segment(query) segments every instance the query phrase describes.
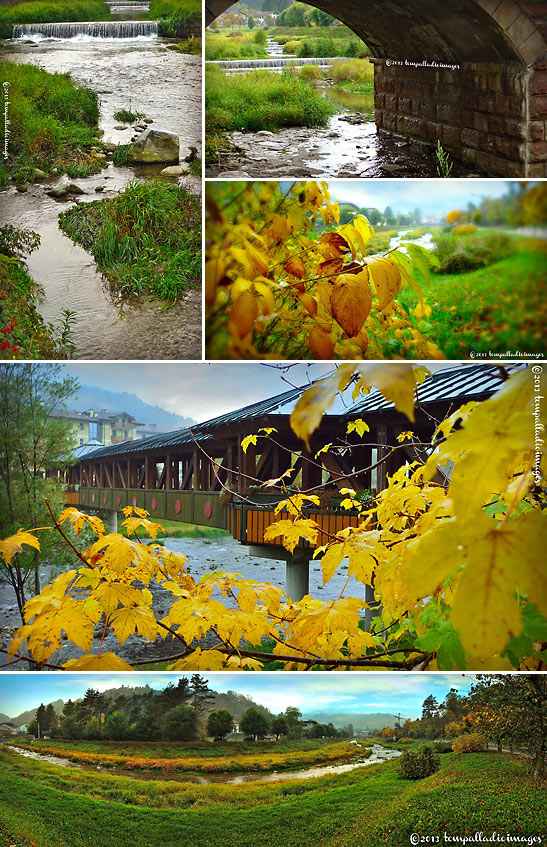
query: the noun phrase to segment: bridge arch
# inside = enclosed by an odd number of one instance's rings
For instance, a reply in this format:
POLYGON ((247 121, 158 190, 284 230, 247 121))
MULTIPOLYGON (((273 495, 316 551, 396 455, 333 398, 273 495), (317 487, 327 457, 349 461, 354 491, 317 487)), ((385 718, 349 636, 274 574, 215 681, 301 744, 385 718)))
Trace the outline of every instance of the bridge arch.
MULTIPOLYGON (((435 145, 438 139, 445 149, 463 158, 470 164, 497 176, 547 177, 547 5, 544 0, 445 0, 441 4, 436 0, 308 0, 309 4, 331 14, 355 32, 370 47, 375 68, 375 117, 378 128, 435 145), (455 69, 437 67, 432 63, 458 65, 455 69)), ((206 0, 206 24, 210 23, 233 4, 233 0, 206 0)))

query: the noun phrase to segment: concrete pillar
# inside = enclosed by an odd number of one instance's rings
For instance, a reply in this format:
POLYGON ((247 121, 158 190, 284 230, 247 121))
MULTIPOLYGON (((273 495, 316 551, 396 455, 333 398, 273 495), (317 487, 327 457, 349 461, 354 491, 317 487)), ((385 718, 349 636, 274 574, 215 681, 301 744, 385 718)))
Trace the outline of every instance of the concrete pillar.
MULTIPOLYGON (((365 609, 364 624, 365 622, 365 631, 369 633, 374 618, 381 613, 381 606, 379 604, 373 608, 369 608, 365 609)), ((364 599, 366 603, 371 604, 375 603, 374 586, 365 585, 364 599)))
POLYGON ((114 534, 112 533, 117 533, 118 529, 118 515, 117 510, 109 510, 108 519, 108 525, 109 533, 114 534))
POLYGON ((292 600, 297 601, 301 600, 305 595, 309 593, 309 560, 313 552, 303 548, 296 548, 294 552, 286 561, 286 593, 292 600))

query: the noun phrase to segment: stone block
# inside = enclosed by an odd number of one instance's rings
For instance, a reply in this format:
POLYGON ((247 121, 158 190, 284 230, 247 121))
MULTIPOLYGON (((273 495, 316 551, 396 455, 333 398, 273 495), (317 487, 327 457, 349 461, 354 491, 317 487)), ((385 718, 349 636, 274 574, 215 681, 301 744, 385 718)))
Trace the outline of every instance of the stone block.
POLYGON ((479 144, 479 133, 477 130, 469 129, 462 129, 461 134, 461 139, 462 143, 469 147, 478 148, 479 144))
POLYGON ((396 95, 392 94, 385 94, 385 106, 386 110, 396 113, 397 109, 397 101, 398 99, 396 95))
POLYGON ((531 120, 545 120, 547 117, 547 95, 534 95, 530 97, 530 112, 529 116, 531 120))
POLYGON ((487 132, 488 128, 489 116, 484 113, 476 112, 474 115, 474 129, 478 130, 482 132, 487 132))
POLYGON ((496 151, 495 141, 495 137, 488 134, 488 132, 479 132, 479 146, 480 150, 491 153, 496 151))
POLYGON ((533 23, 527 15, 521 13, 507 30, 507 34, 513 42, 517 46, 527 41, 527 39, 534 35, 537 31, 533 23))
POLYGON ((530 88, 531 93, 536 95, 547 94, 547 72, 541 71, 536 71, 533 76, 531 81, 530 88))
POLYGON ((482 112, 494 113, 495 109, 495 95, 492 93, 480 93, 478 96, 478 109, 482 112))
POLYGON ((529 163, 526 176, 539 178, 543 177, 547 175, 547 166, 542 163, 529 163))
POLYGON ((524 61, 528 64, 534 63, 537 59, 542 59, 545 53, 545 49, 546 41, 540 32, 538 30, 523 43, 519 45, 519 51, 524 61))
POLYGON ((503 30, 507 31, 509 28, 516 20, 519 17, 520 11, 519 7, 511 0, 502 0, 502 2, 491 15, 503 30))
POLYGON ((520 160, 520 144, 515 140, 496 136, 493 138, 495 151, 506 158, 513 160, 520 160))
POLYGON ((434 142, 442 137, 442 126, 435 122, 429 122, 429 120, 426 124, 426 137, 430 140, 434 142))
POLYGON ((525 123, 522 119, 510 118, 505 118, 505 132, 508 137, 522 139, 526 139, 526 130, 525 123))
POLYGON ((397 108, 399 113, 406 115, 411 114, 411 100, 407 98, 403 97, 398 97, 398 103, 397 108))
POLYGON ((547 141, 539 141, 537 142, 532 142, 529 146, 529 162, 547 162, 547 141))
POLYGON ((468 147, 464 147, 461 152, 461 156, 462 160, 468 164, 476 165, 477 151, 475 148, 468 147))
POLYGON ((462 109, 461 112, 461 122, 462 126, 466 128, 473 129, 474 127, 474 118, 475 114, 472 110, 462 109))
POLYGON ((490 160, 491 154, 481 150, 477 150, 476 163, 478 168, 486 172, 490 172, 490 160))
POLYGON ((437 118, 444 123, 459 125, 461 122, 461 109, 451 105, 439 104, 437 107, 437 118))
POLYGON ((442 133, 442 143, 444 147, 459 151, 461 136, 461 131, 459 127, 445 126, 444 125, 442 133))
POLYGON ((529 128, 529 137, 532 142, 545 140, 545 130, 546 124, 542 121, 530 121, 529 128))
POLYGON ((374 98, 374 103, 375 109, 383 109, 385 105, 385 95, 383 94, 375 93, 374 98))

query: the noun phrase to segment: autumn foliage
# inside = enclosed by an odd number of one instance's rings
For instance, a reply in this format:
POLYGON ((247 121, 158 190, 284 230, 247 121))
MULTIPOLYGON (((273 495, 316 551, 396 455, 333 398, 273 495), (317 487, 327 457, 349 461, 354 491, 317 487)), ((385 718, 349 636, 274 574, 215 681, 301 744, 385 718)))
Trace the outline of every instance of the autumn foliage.
MULTIPOLYGON (((142 509, 127 507, 124 525, 129 537, 106 533, 101 520, 68 507, 54 524, 59 533, 68 522, 77 534, 87 524, 97 539, 85 552, 74 550, 80 565, 60 575, 25 605, 25 624, 15 633, 8 652, 14 660, 28 655, 35 663, 72 670, 130 670, 130 665, 112 652, 91 651, 95 626, 110 627, 121 645, 133 632, 150 641, 168 637, 173 640, 172 670, 260 669, 274 657, 288 670, 316 667, 326 669, 542 669, 545 657, 546 576, 543 561, 546 538, 545 494, 540 486, 542 468, 534 461, 533 368, 525 368, 507 377, 501 389, 486 401, 466 403, 439 424, 425 460, 406 464, 388 478, 388 487, 364 505, 349 488, 341 507, 360 511, 359 526, 345 528, 314 553, 320 560, 325 584, 347 560, 349 575, 363 585, 374 585, 376 616, 368 632, 361 621, 367 605, 361 596, 345 597, 345 586, 335 600, 324 602, 308 595, 296 603, 274 584, 256 582, 226 571, 206 574, 196 583, 187 570, 187 558, 137 537, 141 529, 154 540, 158 528, 142 509), (149 586, 153 579, 172 596, 169 610, 161 619, 155 617, 149 586), (57 665, 48 662, 62 643, 63 632, 85 655, 57 665), (439 469, 455 463, 449 482, 435 482, 439 469), (208 633, 217 640, 208 650, 195 642, 208 633), (273 644, 273 656, 262 648, 263 638, 273 644)), ((417 382, 427 379, 427 370, 407 364, 367 365, 346 363, 304 392, 290 417, 294 432, 306 445, 338 393, 350 389, 355 399, 375 386, 412 423, 417 382)), ((287 472, 264 485, 284 492, 277 509, 288 515, 268 527, 268 537, 279 537, 289 551, 303 538, 315 548, 319 527, 305 512, 307 504, 317 505, 317 495, 288 488, 287 472)), ((0 543, 0 554, 9 563, 25 544, 39 547, 38 530, 22 531, 0 543)), ((364 420, 349 423, 357 433, 367 430, 364 420)), ((249 435, 246 446, 260 436, 249 435)))
POLYGON ((364 215, 356 215, 351 222, 341 225, 338 204, 331 201, 327 183, 297 182, 284 194, 275 182, 246 184, 240 191, 241 183, 209 183, 206 200, 208 215, 207 231, 208 249, 205 273, 209 358, 303 358, 322 359, 443 358, 441 352, 423 333, 426 304, 414 279, 415 267, 427 277, 436 260, 431 252, 411 242, 372 256, 365 255, 374 230, 364 215), (413 312, 399 303, 398 294, 406 286, 412 287, 420 300, 413 312))

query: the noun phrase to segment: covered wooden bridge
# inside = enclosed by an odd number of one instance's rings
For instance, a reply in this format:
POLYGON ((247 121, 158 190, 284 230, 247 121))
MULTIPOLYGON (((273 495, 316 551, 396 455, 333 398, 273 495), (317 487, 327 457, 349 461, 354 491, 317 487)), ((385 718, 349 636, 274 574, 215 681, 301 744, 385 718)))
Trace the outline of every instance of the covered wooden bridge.
MULTIPOLYGON (((260 484, 293 467, 292 488, 320 495, 320 507, 309 510, 309 516, 320 525, 318 546, 344 527, 357 524, 358 514, 339 509, 339 489, 346 487, 373 493, 386 487, 386 476, 406 462, 415 460, 419 449, 408 443, 399 446, 396 435, 412 428, 416 442, 429 442, 439 421, 467 401, 486 399, 502 385, 503 373, 497 366, 480 364, 439 369, 417 389, 416 421, 412 424, 375 390, 353 403, 350 390, 324 416, 307 452, 290 427, 290 414, 304 389, 298 387, 192 427, 144 439, 100 448, 88 454, 70 468, 67 502, 84 510, 108 510, 111 531, 116 531, 118 510, 130 504, 146 509, 155 520, 167 519, 226 529, 242 544, 261 546, 258 555, 287 560, 287 592, 296 600, 308 591, 308 563, 314 551, 303 540, 291 556, 276 542, 264 542, 264 529, 275 521, 273 509, 281 496, 266 493, 260 484), (348 421, 364 418, 370 430, 361 437, 354 433, 346 437, 348 421), (276 428, 268 437, 263 434, 244 452, 241 439, 269 427, 276 428), (316 455, 327 442, 338 448, 316 455)), ((439 468, 439 480, 445 478, 445 471, 439 468)))

